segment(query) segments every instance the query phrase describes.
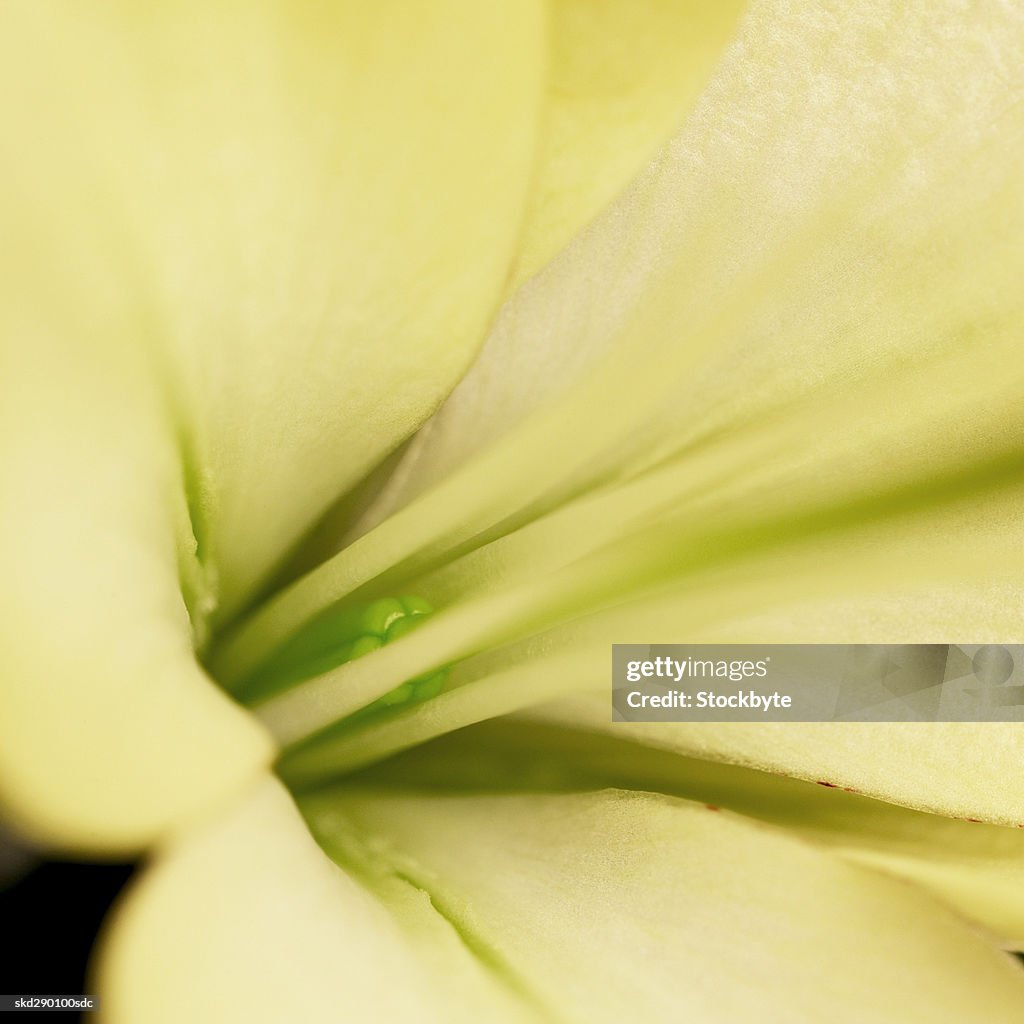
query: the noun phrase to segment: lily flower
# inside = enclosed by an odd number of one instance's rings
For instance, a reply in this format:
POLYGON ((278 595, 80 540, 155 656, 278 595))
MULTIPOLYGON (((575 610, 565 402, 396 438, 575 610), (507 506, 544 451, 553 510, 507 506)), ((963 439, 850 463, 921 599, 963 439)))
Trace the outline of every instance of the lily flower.
POLYGON ((845 3, 532 0, 431 2, 11 0, 0 7, 0 314, 2 318, 0 795, 8 822, 37 842, 84 856, 149 856, 100 941, 96 974, 104 1017, 112 1022, 801 1021, 1024 1021, 1024 975, 1010 951, 1024 945, 1024 733, 1012 723, 637 724, 611 721, 606 672, 611 642, 1006 642, 1020 639, 1024 572, 1020 345, 1024 262, 1024 14, 1001 0, 867 0, 845 3))

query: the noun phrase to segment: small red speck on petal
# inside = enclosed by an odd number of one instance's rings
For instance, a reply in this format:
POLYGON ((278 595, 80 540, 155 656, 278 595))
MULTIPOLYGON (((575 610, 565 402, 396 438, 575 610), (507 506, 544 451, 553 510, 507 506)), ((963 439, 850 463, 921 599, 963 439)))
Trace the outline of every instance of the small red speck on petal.
POLYGON ((819 785, 828 788, 839 788, 837 784, 828 781, 818 780, 817 783, 819 785))
POLYGON ((973 823, 982 823, 982 819, 980 819, 972 817, 969 817, 964 820, 966 820, 973 823))
POLYGON ((705 803, 705 808, 711 811, 719 811, 720 807, 716 805, 708 803, 705 803))

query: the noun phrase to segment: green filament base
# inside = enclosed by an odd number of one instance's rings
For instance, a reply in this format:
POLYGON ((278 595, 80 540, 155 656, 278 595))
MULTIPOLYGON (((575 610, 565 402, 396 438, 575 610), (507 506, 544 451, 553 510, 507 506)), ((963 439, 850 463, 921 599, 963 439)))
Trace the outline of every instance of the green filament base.
MULTIPOLYGON (((362 606, 337 606, 322 613, 285 644, 254 673, 234 688, 236 697, 246 704, 257 704, 290 688, 370 653, 404 636, 428 618, 434 610, 428 602, 417 596, 384 597, 362 606)), ((448 670, 439 669, 405 682, 376 700, 359 713, 423 701, 439 694, 448 670)))

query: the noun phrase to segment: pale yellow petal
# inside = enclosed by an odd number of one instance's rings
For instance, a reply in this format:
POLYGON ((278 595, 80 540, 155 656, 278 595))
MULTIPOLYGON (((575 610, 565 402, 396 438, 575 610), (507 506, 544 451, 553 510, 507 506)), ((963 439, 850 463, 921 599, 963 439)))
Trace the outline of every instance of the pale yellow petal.
POLYGON ((676 1021, 729 1022, 755 1020, 954 1024, 1018 1018, 1024 998, 1024 976, 1018 963, 997 951, 949 911, 906 884, 855 866, 739 817, 668 797, 617 791, 547 796, 438 796, 338 790, 310 797, 304 804, 325 845, 343 863, 364 847, 425 890, 474 945, 487 949, 558 1021, 676 1021))
POLYGON ((189 619, 180 591, 176 539, 185 516, 177 454, 159 397, 148 384, 148 370, 127 351, 145 319, 111 316, 103 303, 80 302, 71 318, 65 305, 52 303, 44 283, 21 272, 34 257, 23 248, 0 274, 4 337, 0 344, 4 397, 0 407, 0 507, 4 508, 0 543, 0 797, 14 822, 40 842, 91 853, 122 854, 136 851, 166 829, 229 798, 272 758, 272 742, 252 717, 229 701, 195 663, 189 619), (110 343, 86 349, 78 339, 95 331, 110 343))
POLYGON ((1024 949, 1024 825, 1008 827, 923 812, 872 798, 824 780, 814 782, 683 755, 641 743, 621 732, 561 727, 546 723, 538 713, 524 712, 460 730, 368 768, 355 777, 357 784, 400 788, 413 784, 422 791, 455 794, 559 792, 597 789, 610 786, 668 794, 723 807, 782 828, 855 861, 900 876, 924 888, 992 931, 1006 947, 1024 949))
MULTIPOLYGON (((327 601, 424 580, 452 602, 510 588, 581 562, 598 565, 603 547, 621 540, 652 560, 648 530, 662 529, 684 562, 813 530, 960 500, 977 500, 979 509, 1017 473, 1021 419, 1016 355, 1022 322, 1019 282, 1024 266, 1024 119, 1009 69, 1024 60, 1024 27, 1019 12, 993 1, 980 3, 963 19, 954 4, 837 5, 826 17, 805 6, 756 4, 685 129, 608 215, 505 307, 480 362, 412 447, 352 544, 266 608, 225 645, 217 665, 242 675, 327 601)), ((984 560, 983 582, 995 582, 1002 568, 984 560)), ((659 573, 668 583, 678 563, 664 558, 659 573)), ((942 555, 957 558, 949 535, 942 555)))
POLYGON ((382 902, 350 872, 338 868, 321 852, 283 787, 268 779, 233 810, 205 829, 166 848, 128 892, 108 929, 95 972, 105 1020, 115 1024, 233 1024, 278 1024, 288 1021, 328 1024, 526 1022, 538 1020, 522 999, 431 901, 430 894, 380 860, 377 883, 388 899, 382 902))
POLYGON ((518 283, 536 272, 592 219, 655 154, 686 116, 734 27, 743 3, 733 0, 551 0, 550 10, 551 65, 545 96, 542 143, 515 279, 518 283))
MULTIPOLYGON (((224 616, 247 599, 323 511, 431 414, 469 364, 504 286, 525 208, 545 69, 546 36, 540 0, 501 6, 458 0, 411 6, 398 0, 372 3, 281 0, 140 4, 115 0, 88 7, 45 0, 4 4, 0 34, 0 88, 4 109, 0 189, 22 214, 12 247, 30 234, 73 274, 112 244, 121 247, 131 275, 118 284, 149 307, 146 339, 157 347, 176 395, 189 459, 191 510, 213 599, 224 616)), ((71 303, 58 277, 51 282, 50 303, 71 303)))
POLYGON ((1020 967, 944 908, 905 884, 838 860, 773 830, 683 800, 617 791, 570 795, 447 797, 339 789, 304 799, 304 812, 339 869, 317 848, 283 790, 268 781, 229 816, 166 849, 130 892, 109 928, 96 975, 105 1014, 110 1021, 276 1022, 282 1019, 376 1022, 490 1020, 643 1021, 772 1019, 945 1024, 1016 1019, 1024 985, 1020 967))

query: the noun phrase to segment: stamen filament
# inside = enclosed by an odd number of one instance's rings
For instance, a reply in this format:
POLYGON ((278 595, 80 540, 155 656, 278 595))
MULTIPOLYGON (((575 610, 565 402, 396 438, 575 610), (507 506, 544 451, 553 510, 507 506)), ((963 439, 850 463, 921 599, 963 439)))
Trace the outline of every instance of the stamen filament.
POLYGON ((443 693, 430 702, 407 705, 399 716, 366 718, 361 724, 359 714, 347 720, 345 727, 329 730, 284 753, 277 766, 278 773, 292 788, 309 787, 463 727, 508 714, 572 693, 585 692, 608 685, 603 671, 595 667, 592 648, 561 653, 500 672, 443 693))

